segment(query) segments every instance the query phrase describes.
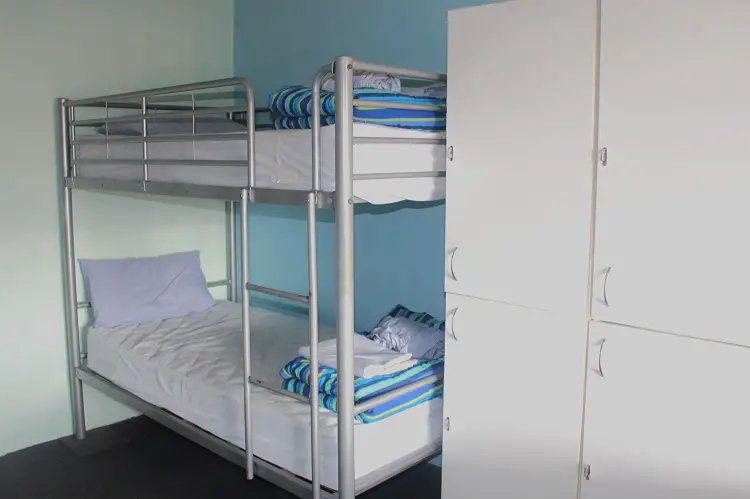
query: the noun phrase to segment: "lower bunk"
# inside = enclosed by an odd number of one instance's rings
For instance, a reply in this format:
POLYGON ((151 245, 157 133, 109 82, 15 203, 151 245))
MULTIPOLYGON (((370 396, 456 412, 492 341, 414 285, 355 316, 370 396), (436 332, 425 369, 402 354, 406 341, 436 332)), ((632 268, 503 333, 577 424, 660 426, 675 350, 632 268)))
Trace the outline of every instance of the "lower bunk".
MULTIPOLYGON (((104 380, 132 394, 140 400, 164 410, 218 438, 240 452, 244 447, 244 430, 241 307, 236 303, 218 302, 217 306, 206 312, 155 323, 109 328, 89 328, 86 335, 88 355, 83 379, 91 384, 104 380)), ((283 389, 280 371, 308 343, 306 318, 253 307, 251 314, 252 347, 252 378, 268 387, 252 386, 252 429, 254 456, 305 480, 311 480, 310 412, 308 403, 275 392, 283 389)), ((363 491, 439 452, 442 438, 442 398, 437 397, 372 423, 355 422, 355 467, 357 492, 363 491)), ((337 414, 322 407, 320 413, 320 458, 322 487, 336 492, 338 481, 337 414)), ((335 328, 320 326, 320 340, 335 339, 335 328)))

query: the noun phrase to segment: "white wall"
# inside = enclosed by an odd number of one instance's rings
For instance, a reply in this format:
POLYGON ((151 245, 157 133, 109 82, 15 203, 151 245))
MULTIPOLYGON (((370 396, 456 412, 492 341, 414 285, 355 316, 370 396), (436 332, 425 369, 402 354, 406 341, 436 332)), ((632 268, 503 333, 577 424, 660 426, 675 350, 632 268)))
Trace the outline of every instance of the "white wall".
MULTIPOLYGON (((76 98, 228 76, 232 76, 233 0, 3 0, 0 4, 0 237, 0 290, 0 454, 66 435, 72 431, 64 330, 59 215, 58 158, 54 99, 61 96, 76 98)), ((78 257, 145 255, 194 248, 201 249, 203 268, 209 280, 225 277, 224 203, 187 201, 178 199, 137 201, 131 197, 74 191, 78 257)), ((97 394, 86 390, 87 420, 91 427, 111 423, 132 413, 97 394)))

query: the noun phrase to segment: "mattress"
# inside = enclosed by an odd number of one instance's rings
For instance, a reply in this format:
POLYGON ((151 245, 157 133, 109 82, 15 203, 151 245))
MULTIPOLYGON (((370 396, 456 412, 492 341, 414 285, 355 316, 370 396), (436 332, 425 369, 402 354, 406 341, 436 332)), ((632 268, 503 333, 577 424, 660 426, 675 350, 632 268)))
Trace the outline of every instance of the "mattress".
MULTIPOLYGON (((312 174, 312 130, 268 130, 256 132, 256 181, 258 187, 300 190, 310 190, 312 174)), ((354 145, 353 165, 355 174, 377 174, 445 171, 445 145, 403 142, 361 143, 354 145)), ((445 177, 425 177, 393 179, 360 180, 354 181, 354 195, 359 200, 374 204, 384 204, 407 200, 423 202, 445 198, 445 177)), ((217 160, 246 161, 246 140, 238 136, 238 140, 182 142, 152 142, 148 144, 148 157, 153 160, 217 160)), ((148 167, 150 181, 220 186, 242 187, 247 185, 247 168, 234 166, 202 166, 173 164, 148 167)), ((85 161, 76 166, 79 177, 137 181, 142 179, 142 166, 110 162, 91 161, 107 159, 107 145, 101 144, 76 145, 76 158, 85 161)), ((354 123, 354 137, 366 137, 407 139, 443 139, 445 133, 411 130, 361 123, 354 123)), ((323 126, 321 130, 321 186, 324 191, 335 191, 335 126, 323 126)), ((116 143, 109 145, 109 159, 142 159, 142 143, 116 143)))
MULTIPOLYGON (((217 308, 205 313, 159 323, 106 329, 89 327, 87 334, 88 368, 152 404, 165 409, 238 447, 244 448, 244 427, 241 319, 241 307, 236 303, 218 302, 217 308)), ((437 398, 373 424, 355 423, 355 471, 357 480, 411 454, 439 444, 442 437, 442 398, 437 398)), ((311 479, 310 436, 310 405, 253 385, 253 443, 255 455, 304 478, 311 479)), ((307 343, 307 319, 253 307, 251 315, 252 345, 252 377, 274 386, 281 387, 280 368, 296 355, 298 347, 307 343)), ((321 483, 330 489, 337 490, 337 414, 321 408, 320 419, 321 483)), ((335 329, 321 326, 321 340, 335 337, 335 329)))

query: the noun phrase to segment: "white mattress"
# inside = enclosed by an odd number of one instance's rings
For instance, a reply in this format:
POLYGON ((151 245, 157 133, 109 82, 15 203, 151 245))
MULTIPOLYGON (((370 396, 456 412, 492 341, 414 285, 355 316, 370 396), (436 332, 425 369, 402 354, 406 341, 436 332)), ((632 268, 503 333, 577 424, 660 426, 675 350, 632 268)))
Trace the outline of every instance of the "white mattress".
MULTIPOLYGON (((241 309, 237 303, 220 302, 215 310, 188 318, 167 320, 161 323, 109 329, 90 328, 87 336, 88 368, 154 405, 161 407, 244 449, 242 366, 241 309)), ((437 398, 373 424, 355 423, 355 477, 360 478, 412 453, 439 443, 442 437, 442 398, 437 398)), ((309 405, 273 392, 253 386, 253 442, 255 455, 310 480, 310 420, 309 405)), ((307 319, 253 308, 251 318, 253 354, 252 361, 252 377, 280 386, 279 368, 295 357, 299 346, 307 343, 307 319)), ((321 483, 327 487, 337 490, 337 414, 327 410, 320 410, 321 483)), ((322 339, 335 337, 333 328, 323 327, 320 332, 322 339)))
MULTIPOLYGON (((312 130, 270 130, 256 132, 256 179, 257 187, 310 190, 312 170, 312 130)), ((402 143, 363 143, 354 145, 354 173, 400 173, 445 171, 445 145, 402 143)), ((406 200, 427 201, 445 198, 445 177, 428 178, 364 180, 354 181, 354 197, 369 203, 384 204, 406 200)), ((148 145, 149 159, 186 160, 196 159, 246 161, 246 139, 235 140, 183 142, 153 142, 148 145)), ((240 187, 247 185, 247 167, 199 166, 186 165, 150 166, 149 177, 152 181, 240 187)), ((142 180, 142 166, 88 161, 77 166, 77 172, 80 177, 122 180, 142 180)), ((404 138, 445 138, 445 133, 409 130, 361 123, 354 123, 354 137, 404 138)), ((321 128, 321 160, 322 190, 335 191, 334 140, 334 125, 321 128)), ((109 145, 109 159, 142 159, 142 143, 120 143, 109 145)), ((76 146, 77 159, 100 160, 107 158, 107 146, 103 143, 76 146)))

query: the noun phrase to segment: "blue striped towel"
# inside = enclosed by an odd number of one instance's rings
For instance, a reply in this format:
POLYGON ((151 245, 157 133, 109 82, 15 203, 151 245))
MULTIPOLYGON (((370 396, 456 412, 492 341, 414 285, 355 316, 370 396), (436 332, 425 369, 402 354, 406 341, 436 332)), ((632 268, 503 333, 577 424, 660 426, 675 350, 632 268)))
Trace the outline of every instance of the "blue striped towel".
MULTIPOLYGON (((435 105, 444 105, 447 100, 433 97, 408 95, 380 89, 363 88, 354 90, 354 99, 372 101, 372 106, 356 105, 353 110, 354 121, 402 128, 432 131, 445 130, 446 116, 445 109, 427 111, 383 108, 376 105, 380 102, 435 105)), ((286 85, 269 95, 268 106, 274 117, 274 125, 278 128, 310 128, 310 120, 277 120, 281 117, 292 118, 304 118, 312 115, 312 88, 296 85, 286 85)), ((332 124, 335 113, 335 93, 321 90, 321 115, 331 117, 331 121, 323 124, 332 124)))
MULTIPOLYGON (((443 392, 443 384, 444 358, 420 362, 411 368, 393 374, 368 378, 355 378, 354 386, 355 405, 361 403, 433 375, 439 376, 439 380, 428 385, 400 396, 357 415, 355 419, 363 423, 372 423, 381 420, 432 399, 441 396, 443 392)), ((308 397, 310 396, 310 363, 308 358, 297 357, 282 368, 280 373, 284 381, 282 385, 283 389, 308 397)), ((336 370, 323 366, 319 366, 319 380, 320 406, 336 412, 338 407, 338 375, 336 370)))

